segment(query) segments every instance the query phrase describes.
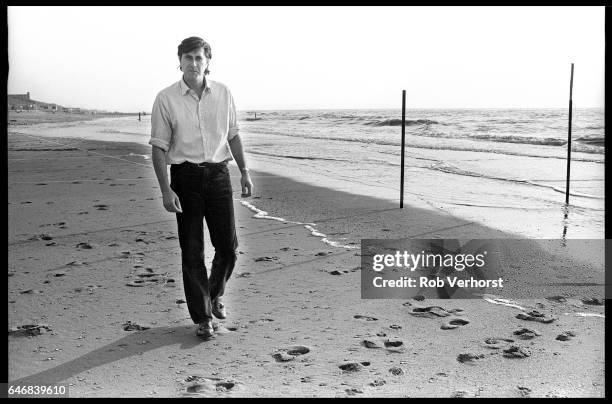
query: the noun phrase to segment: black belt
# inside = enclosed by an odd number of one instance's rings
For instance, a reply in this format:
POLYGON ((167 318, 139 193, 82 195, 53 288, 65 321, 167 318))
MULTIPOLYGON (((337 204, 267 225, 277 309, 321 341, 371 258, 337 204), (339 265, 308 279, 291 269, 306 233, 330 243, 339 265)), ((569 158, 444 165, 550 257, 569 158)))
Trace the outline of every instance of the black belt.
POLYGON ((227 162, 212 163, 210 162, 194 163, 186 161, 180 164, 176 164, 176 166, 193 167, 203 168, 206 167, 219 167, 227 164, 227 162))

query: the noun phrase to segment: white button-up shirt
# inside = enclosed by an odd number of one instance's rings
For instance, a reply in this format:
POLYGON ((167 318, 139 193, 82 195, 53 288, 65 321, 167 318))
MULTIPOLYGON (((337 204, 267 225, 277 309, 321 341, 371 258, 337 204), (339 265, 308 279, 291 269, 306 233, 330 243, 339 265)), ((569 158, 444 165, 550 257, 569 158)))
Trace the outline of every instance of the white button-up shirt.
POLYGON ((179 164, 186 161, 194 163, 208 162, 216 163, 233 159, 228 142, 238 134, 234 101, 228 88, 221 83, 205 79, 205 87, 200 100, 194 91, 189 88, 182 79, 159 92, 153 106, 151 118, 151 138, 149 143, 166 151, 166 164, 179 164))

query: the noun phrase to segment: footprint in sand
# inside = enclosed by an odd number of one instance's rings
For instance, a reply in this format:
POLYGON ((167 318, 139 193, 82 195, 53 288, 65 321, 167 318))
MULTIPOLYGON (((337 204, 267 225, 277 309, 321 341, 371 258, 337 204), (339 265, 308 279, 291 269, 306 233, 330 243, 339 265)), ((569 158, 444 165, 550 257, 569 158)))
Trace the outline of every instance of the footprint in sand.
POLYGON ((503 351, 503 356, 509 358, 525 358, 531 356, 531 353, 527 348, 514 345, 503 351))
POLYGON ((466 319, 462 318, 456 318, 450 320, 446 323, 441 326, 441 329, 445 330, 459 328, 457 327, 463 326, 469 324, 470 321, 466 319))
POLYGON ((537 331, 531 329, 525 328, 521 328, 519 329, 514 331, 513 334, 518 336, 518 338, 525 340, 532 339, 536 337, 537 336, 541 336, 541 333, 537 331))
POLYGON ((564 331, 555 338, 556 340, 563 341, 567 341, 571 339, 577 335, 573 332, 571 331, 564 331))
POLYGON ((392 375, 397 376, 402 375, 404 374, 404 370, 398 367, 393 367, 389 369, 389 371, 392 375))
POLYGON ((461 363, 474 363, 474 361, 484 358, 485 356, 484 354, 464 353, 462 353, 457 356, 457 361, 461 363))
POLYGON ((31 336, 35 336, 39 335, 44 332, 51 332, 52 330, 48 325, 42 325, 33 324, 29 325, 24 325, 10 328, 8 332, 10 336, 18 337, 31 336))
POLYGON ((21 294, 41 294, 44 292, 40 290, 27 289, 19 292, 21 294))
POLYGON ((441 307, 437 306, 430 306, 426 307, 413 307, 409 314, 413 315, 413 316, 429 318, 444 317, 450 316, 452 314, 457 314, 463 311, 462 309, 455 309, 447 310, 441 307))
POLYGON ((134 287, 143 287, 147 285, 147 283, 150 284, 159 282, 159 279, 155 278, 150 278, 152 279, 137 279, 130 282, 126 283, 127 286, 134 287))
POLYGON ((516 315, 516 318, 529 321, 534 321, 544 323, 550 323, 556 320, 557 319, 551 316, 548 316, 535 310, 533 310, 527 313, 520 313, 516 315))
POLYGON ((278 260, 279 258, 274 256, 272 257, 265 256, 263 257, 254 258, 255 263, 256 262, 267 261, 271 261, 278 260))
POLYGON ((362 319, 368 321, 376 321, 379 319, 372 317, 360 315, 354 315, 354 318, 357 319, 362 319))
POLYGON ((567 302, 567 298, 563 296, 559 295, 555 295, 553 296, 549 296, 545 298, 548 300, 554 301, 559 303, 563 303, 567 302))
POLYGON ((284 352, 277 352, 279 353, 275 353, 271 356, 278 362, 286 362, 291 361, 295 359, 295 357, 288 354, 284 352))
POLYGON ((383 347, 378 343, 374 341, 368 340, 363 340, 362 342, 361 340, 361 345, 367 348, 374 349, 378 349, 383 347))
POLYGON ((126 286, 130 286, 134 288, 141 288, 145 286, 145 284, 143 280, 137 279, 134 281, 126 283, 126 286))
POLYGON ((304 355, 310 352, 310 348, 303 346, 293 346, 286 348, 282 349, 272 355, 274 359, 278 362, 285 362, 293 360, 298 356, 304 355))
POLYGON ((150 327, 142 326, 139 325, 130 321, 128 321, 122 325, 124 331, 132 331, 136 330, 137 331, 150 329, 150 327))
POLYGON ((255 320, 251 320, 247 321, 251 324, 262 323, 270 322, 273 322, 274 320, 270 318, 263 318, 261 319, 255 320))
POLYGON ((369 366, 370 362, 365 361, 367 362, 353 362, 340 365, 339 366, 340 369, 345 372, 354 372, 359 371, 365 366, 369 366))
POLYGON ((532 391, 530 388, 522 386, 517 386, 517 387, 519 391, 519 395, 524 398, 528 398, 532 391))
POLYGON ((228 392, 236 389, 238 384, 237 382, 229 380, 225 380, 217 378, 209 378, 198 376, 190 376, 184 380, 190 384, 185 391, 185 395, 195 395, 193 394, 208 396, 214 396, 221 392, 228 392))
POLYGON ((602 299, 597 298, 593 297, 594 298, 589 298, 581 299, 582 303, 586 304, 587 305, 604 305, 604 300, 602 299))
POLYGON ((511 339, 501 338, 492 337, 494 338, 488 338, 484 340, 484 346, 491 349, 500 349, 505 348, 507 347, 509 343, 513 343, 515 341, 511 339))
POLYGON ((148 268, 144 271, 140 272, 135 275, 142 278, 150 278, 156 276, 161 276, 158 274, 153 272, 152 273, 150 268, 148 268))
POLYGON ((387 351, 392 352, 400 353, 404 352, 405 348, 404 347, 403 341, 399 340, 386 340, 385 342, 384 340, 384 345, 387 350, 387 351))

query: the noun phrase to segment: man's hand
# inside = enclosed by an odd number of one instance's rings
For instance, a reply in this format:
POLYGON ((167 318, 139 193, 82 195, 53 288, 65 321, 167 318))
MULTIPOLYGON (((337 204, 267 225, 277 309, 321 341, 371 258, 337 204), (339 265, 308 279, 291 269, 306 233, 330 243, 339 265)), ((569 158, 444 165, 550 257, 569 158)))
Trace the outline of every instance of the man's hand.
POLYGON ((170 212, 175 212, 182 213, 182 210, 179 199, 175 192, 171 190, 167 191, 169 192, 163 194, 163 204, 166 210, 170 212))
POLYGON ((241 179, 242 194, 240 195, 243 197, 247 197, 251 196, 253 187, 253 183, 252 182, 248 171, 244 171, 246 172, 242 172, 241 179))

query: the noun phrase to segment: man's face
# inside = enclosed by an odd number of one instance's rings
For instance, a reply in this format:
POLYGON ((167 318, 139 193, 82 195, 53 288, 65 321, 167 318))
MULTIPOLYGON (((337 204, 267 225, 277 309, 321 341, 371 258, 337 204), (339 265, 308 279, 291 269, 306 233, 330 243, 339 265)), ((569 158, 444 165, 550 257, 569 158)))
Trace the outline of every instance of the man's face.
POLYGON ((204 75, 204 71, 207 69, 209 62, 204 53, 204 48, 198 48, 186 53, 182 53, 180 61, 181 69, 186 79, 202 80, 204 75))

